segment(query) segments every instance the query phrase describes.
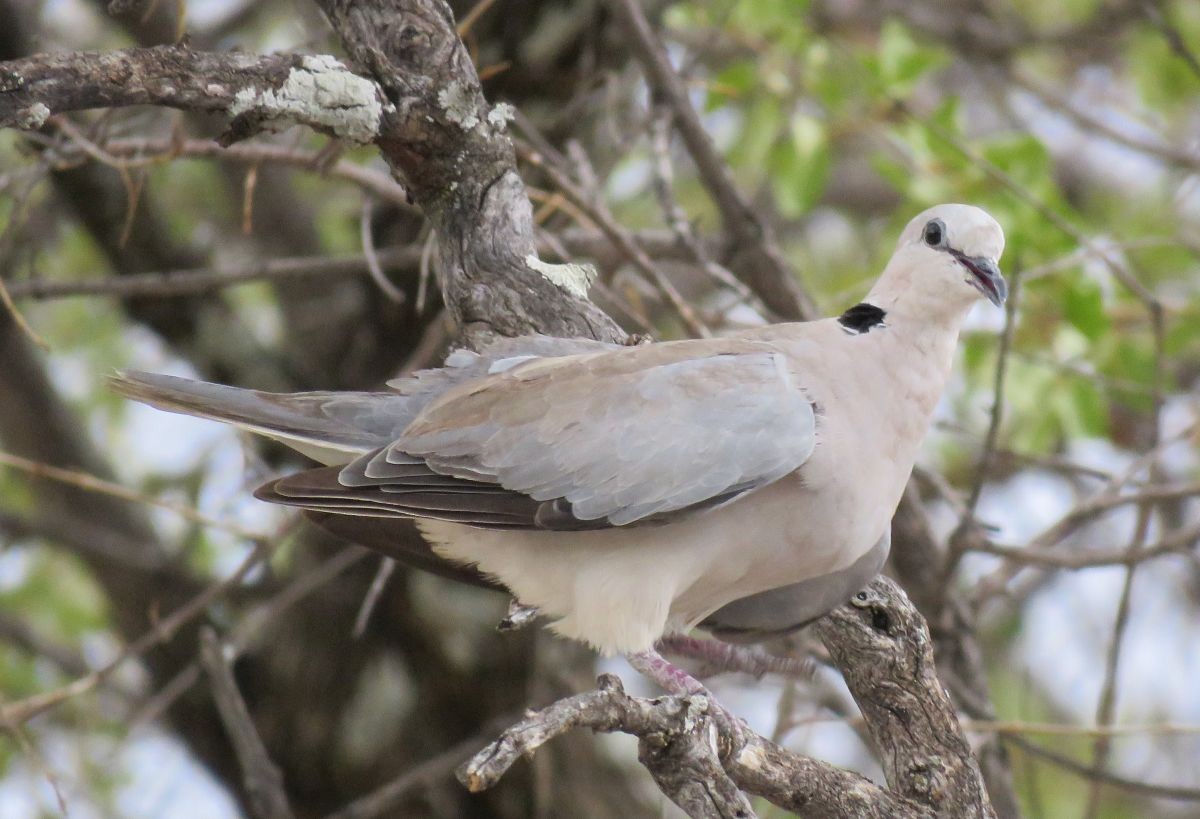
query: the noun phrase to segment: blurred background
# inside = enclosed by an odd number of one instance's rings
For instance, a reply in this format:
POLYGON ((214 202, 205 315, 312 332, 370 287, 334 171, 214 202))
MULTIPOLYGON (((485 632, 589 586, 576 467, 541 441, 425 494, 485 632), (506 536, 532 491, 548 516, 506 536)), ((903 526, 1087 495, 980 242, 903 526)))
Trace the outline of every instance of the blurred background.
MULTIPOLYGON (((341 150, 303 128, 259 137, 222 154, 211 141, 225 123, 175 111, 134 109, 52 119, 39 133, 0 132, 0 275, 13 304, 0 313, 0 698, 9 703, 84 681, 49 712, 0 734, 0 817, 236 817, 249 815, 239 771, 196 658, 198 628, 211 626, 231 643, 237 682, 300 817, 323 817, 410 771, 393 806, 382 816, 619 817, 671 815, 625 737, 574 736, 556 742, 489 793, 471 797, 451 778, 452 765, 529 707, 589 688, 599 670, 636 674, 534 630, 497 635, 506 599, 400 568, 385 577, 379 561, 249 497, 259 482, 300 464, 297 456, 214 425, 126 403, 105 391, 104 375, 125 366, 275 390, 375 388, 400 372, 437 364, 455 337, 440 305, 429 229, 371 148, 341 150), (90 676, 167 622, 171 633, 97 679, 90 676)), ((1186 0, 811 0, 699 0, 646 4, 709 132, 822 314, 838 314, 865 294, 906 221, 925 206, 951 200, 984 206, 1005 226, 1013 310, 977 306, 910 493, 945 562, 933 585, 976 651, 986 698, 963 706, 970 738, 998 760, 992 774, 1027 817, 1175 817, 1200 815, 1200 528, 1196 385, 1200 374, 1200 4, 1186 0)), ((628 330, 668 339, 762 323, 770 314, 730 276, 722 219, 610 16, 591 0, 452 2, 490 101, 516 106, 515 134, 573 180, 586 202, 563 196, 542 168, 523 165, 546 257, 592 262, 601 274, 591 296, 628 330), (695 310, 690 322, 596 228, 607 210, 695 310)), ((110 4, 80 0, 0 0, 0 60, 51 50, 105 50, 188 39, 193 48, 340 53, 316 5, 281 0, 110 4)), ((812 682, 725 674, 711 681, 719 696, 757 730, 795 749, 882 778, 851 701, 834 672, 812 682)), ((802 634, 773 650, 821 654, 802 634)))

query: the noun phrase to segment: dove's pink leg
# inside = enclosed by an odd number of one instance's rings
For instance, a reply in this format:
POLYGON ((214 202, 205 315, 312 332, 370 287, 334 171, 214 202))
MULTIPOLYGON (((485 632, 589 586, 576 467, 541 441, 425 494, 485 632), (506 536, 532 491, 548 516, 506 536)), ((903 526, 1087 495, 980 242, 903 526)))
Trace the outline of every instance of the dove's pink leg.
POLYGON ((760 679, 767 673, 773 673, 810 680, 816 675, 817 665, 811 658, 782 657, 771 654, 759 646, 737 645, 683 635, 669 635, 662 638, 656 647, 663 652, 702 661, 709 667, 703 670, 703 675, 728 671, 748 673, 760 679))
POLYGON ((707 698, 712 715, 736 748, 742 747, 745 743, 745 723, 722 705, 715 698, 701 682, 685 671, 667 660, 654 650, 647 650, 626 655, 626 659, 635 670, 652 680, 670 693, 677 696, 703 696, 707 698))
POLYGON ((671 663, 656 651, 647 650, 626 655, 626 659, 634 669, 656 683, 668 692, 677 696, 706 695, 711 698, 711 694, 702 683, 684 670, 671 663))

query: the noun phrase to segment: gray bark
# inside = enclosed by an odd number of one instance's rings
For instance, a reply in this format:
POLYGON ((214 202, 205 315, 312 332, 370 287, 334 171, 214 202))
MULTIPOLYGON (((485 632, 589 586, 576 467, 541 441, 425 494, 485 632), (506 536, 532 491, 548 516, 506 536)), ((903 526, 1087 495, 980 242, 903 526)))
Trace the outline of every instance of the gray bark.
POLYGON ((886 789, 859 775, 789 751, 753 733, 710 716, 706 697, 643 699, 627 696, 614 676, 602 676, 598 690, 566 699, 527 717, 481 751, 459 770, 459 778, 473 791, 494 785, 517 759, 532 754, 549 741, 574 728, 633 734, 641 740, 639 758, 668 797, 694 818, 753 816, 740 791, 764 797, 774 804, 814 819, 995 819, 976 761, 962 732, 953 703, 936 676, 930 635, 917 609, 894 581, 880 577, 851 601, 838 607, 814 626, 861 709, 882 761, 888 784, 886 789))

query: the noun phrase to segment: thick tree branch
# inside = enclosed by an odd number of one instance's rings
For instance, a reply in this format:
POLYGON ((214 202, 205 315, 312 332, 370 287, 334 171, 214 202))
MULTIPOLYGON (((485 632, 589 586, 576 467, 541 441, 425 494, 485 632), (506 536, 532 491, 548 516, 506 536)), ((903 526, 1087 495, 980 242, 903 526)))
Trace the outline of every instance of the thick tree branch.
POLYGON ((531 208, 515 165, 513 147, 505 131, 512 112, 503 104, 490 108, 483 97, 475 69, 455 29, 452 13, 442 0, 383 0, 369 4, 338 0, 318 0, 349 54, 379 83, 396 112, 384 119, 378 143, 386 159, 437 229, 441 283, 446 304, 461 328, 464 342, 477 346, 496 335, 513 336, 531 332, 622 341, 626 335, 608 316, 581 295, 580 283, 556 283, 537 260, 531 208))
POLYGON ((458 772, 463 782, 474 791, 492 787, 520 756, 531 754, 550 740, 577 727, 636 735, 641 741, 640 758, 666 794, 694 817, 750 816, 729 784, 808 817, 871 819, 915 817, 995 818, 980 773, 961 728, 952 702, 936 676, 931 639, 922 617, 897 584, 881 577, 860 594, 818 622, 816 628, 861 708, 882 760, 889 787, 882 788, 859 775, 789 751, 745 729, 736 735, 698 706, 704 699, 664 697, 652 700, 629 697, 614 676, 602 676, 599 690, 563 700, 529 716, 480 752, 458 772), (700 793, 693 789, 698 782, 707 786, 700 793))
POLYGON ((995 817, 977 764, 960 727, 955 707, 937 677, 932 641, 923 618, 896 583, 883 576, 815 625, 816 632, 825 644, 865 717, 867 727, 877 746, 889 785, 898 793, 934 808, 939 816, 972 817, 995 817))
MULTIPOLYGON (((914 482, 910 482, 892 523, 893 546, 890 561, 893 570, 929 622, 936 648, 938 668, 960 704, 972 717, 993 718, 990 692, 979 643, 975 636, 972 616, 960 592, 946 582, 942 571, 944 552, 933 533, 928 516, 921 502, 914 482)), ((1011 768, 1004 746, 995 738, 991 738, 980 749, 979 758, 989 795, 1001 819, 1016 819, 1020 814, 1011 768)))
POLYGON ((597 690, 565 699, 533 714, 504 732, 500 739, 484 748, 459 770, 459 778, 474 792, 493 786, 520 757, 534 753, 547 742, 575 728, 628 733, 641 739, 639 756, 666 794, 693 817, 753 816, 740 788, 756 793, 785 808, 803 810, 806 817, 881 818, 930 817, 934 814, 894 795, 858 775, 787 751, 755 734, 745 733, 745 745, 731 750, 732 738, 719 732, 718 723, 709 716, 705 698, 664 697, 649 699, 628 696, 616 676, 602 675, 597 690))
POLYGON ((228 113, 234 120, 223 141, 230 142, 250 135, 267 123, 300 123, 340 138, 366 143, 376 138, 386 106, 380 91, 372 82, 352 73, 333 57, 280 54, 265 56, 230 53, 197 52, 181 45, 131 49, 109 53, 77 52, 40 54, 0 64, 0 127, 39 128, 51 115, 78 110, 152 104, 188 110, 228 113))

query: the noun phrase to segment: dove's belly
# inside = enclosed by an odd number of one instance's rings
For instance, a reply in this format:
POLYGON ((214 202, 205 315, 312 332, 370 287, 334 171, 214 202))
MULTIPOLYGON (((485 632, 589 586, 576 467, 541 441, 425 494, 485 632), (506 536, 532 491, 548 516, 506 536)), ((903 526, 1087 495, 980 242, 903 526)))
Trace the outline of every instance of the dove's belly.
POLYGON ((686 629, 725 604, 742 597, 846 568, 869 550, 882 535, 896 504, 871 480, 839 492, 828 487, 816 494, 793 475, 765 488, 726 507, 663 525, 564 533, 483 530, 450 523, 421 521, 421 527, 440 555, 474 565, 496 577, 524 603, 537 606, 554 621, 551 628, 565 636, 585 641, 604 653, 626 653, 650 648, 663 633, 686 629), (864 492, 878 495, 877 504, 862 497, 864 492))

